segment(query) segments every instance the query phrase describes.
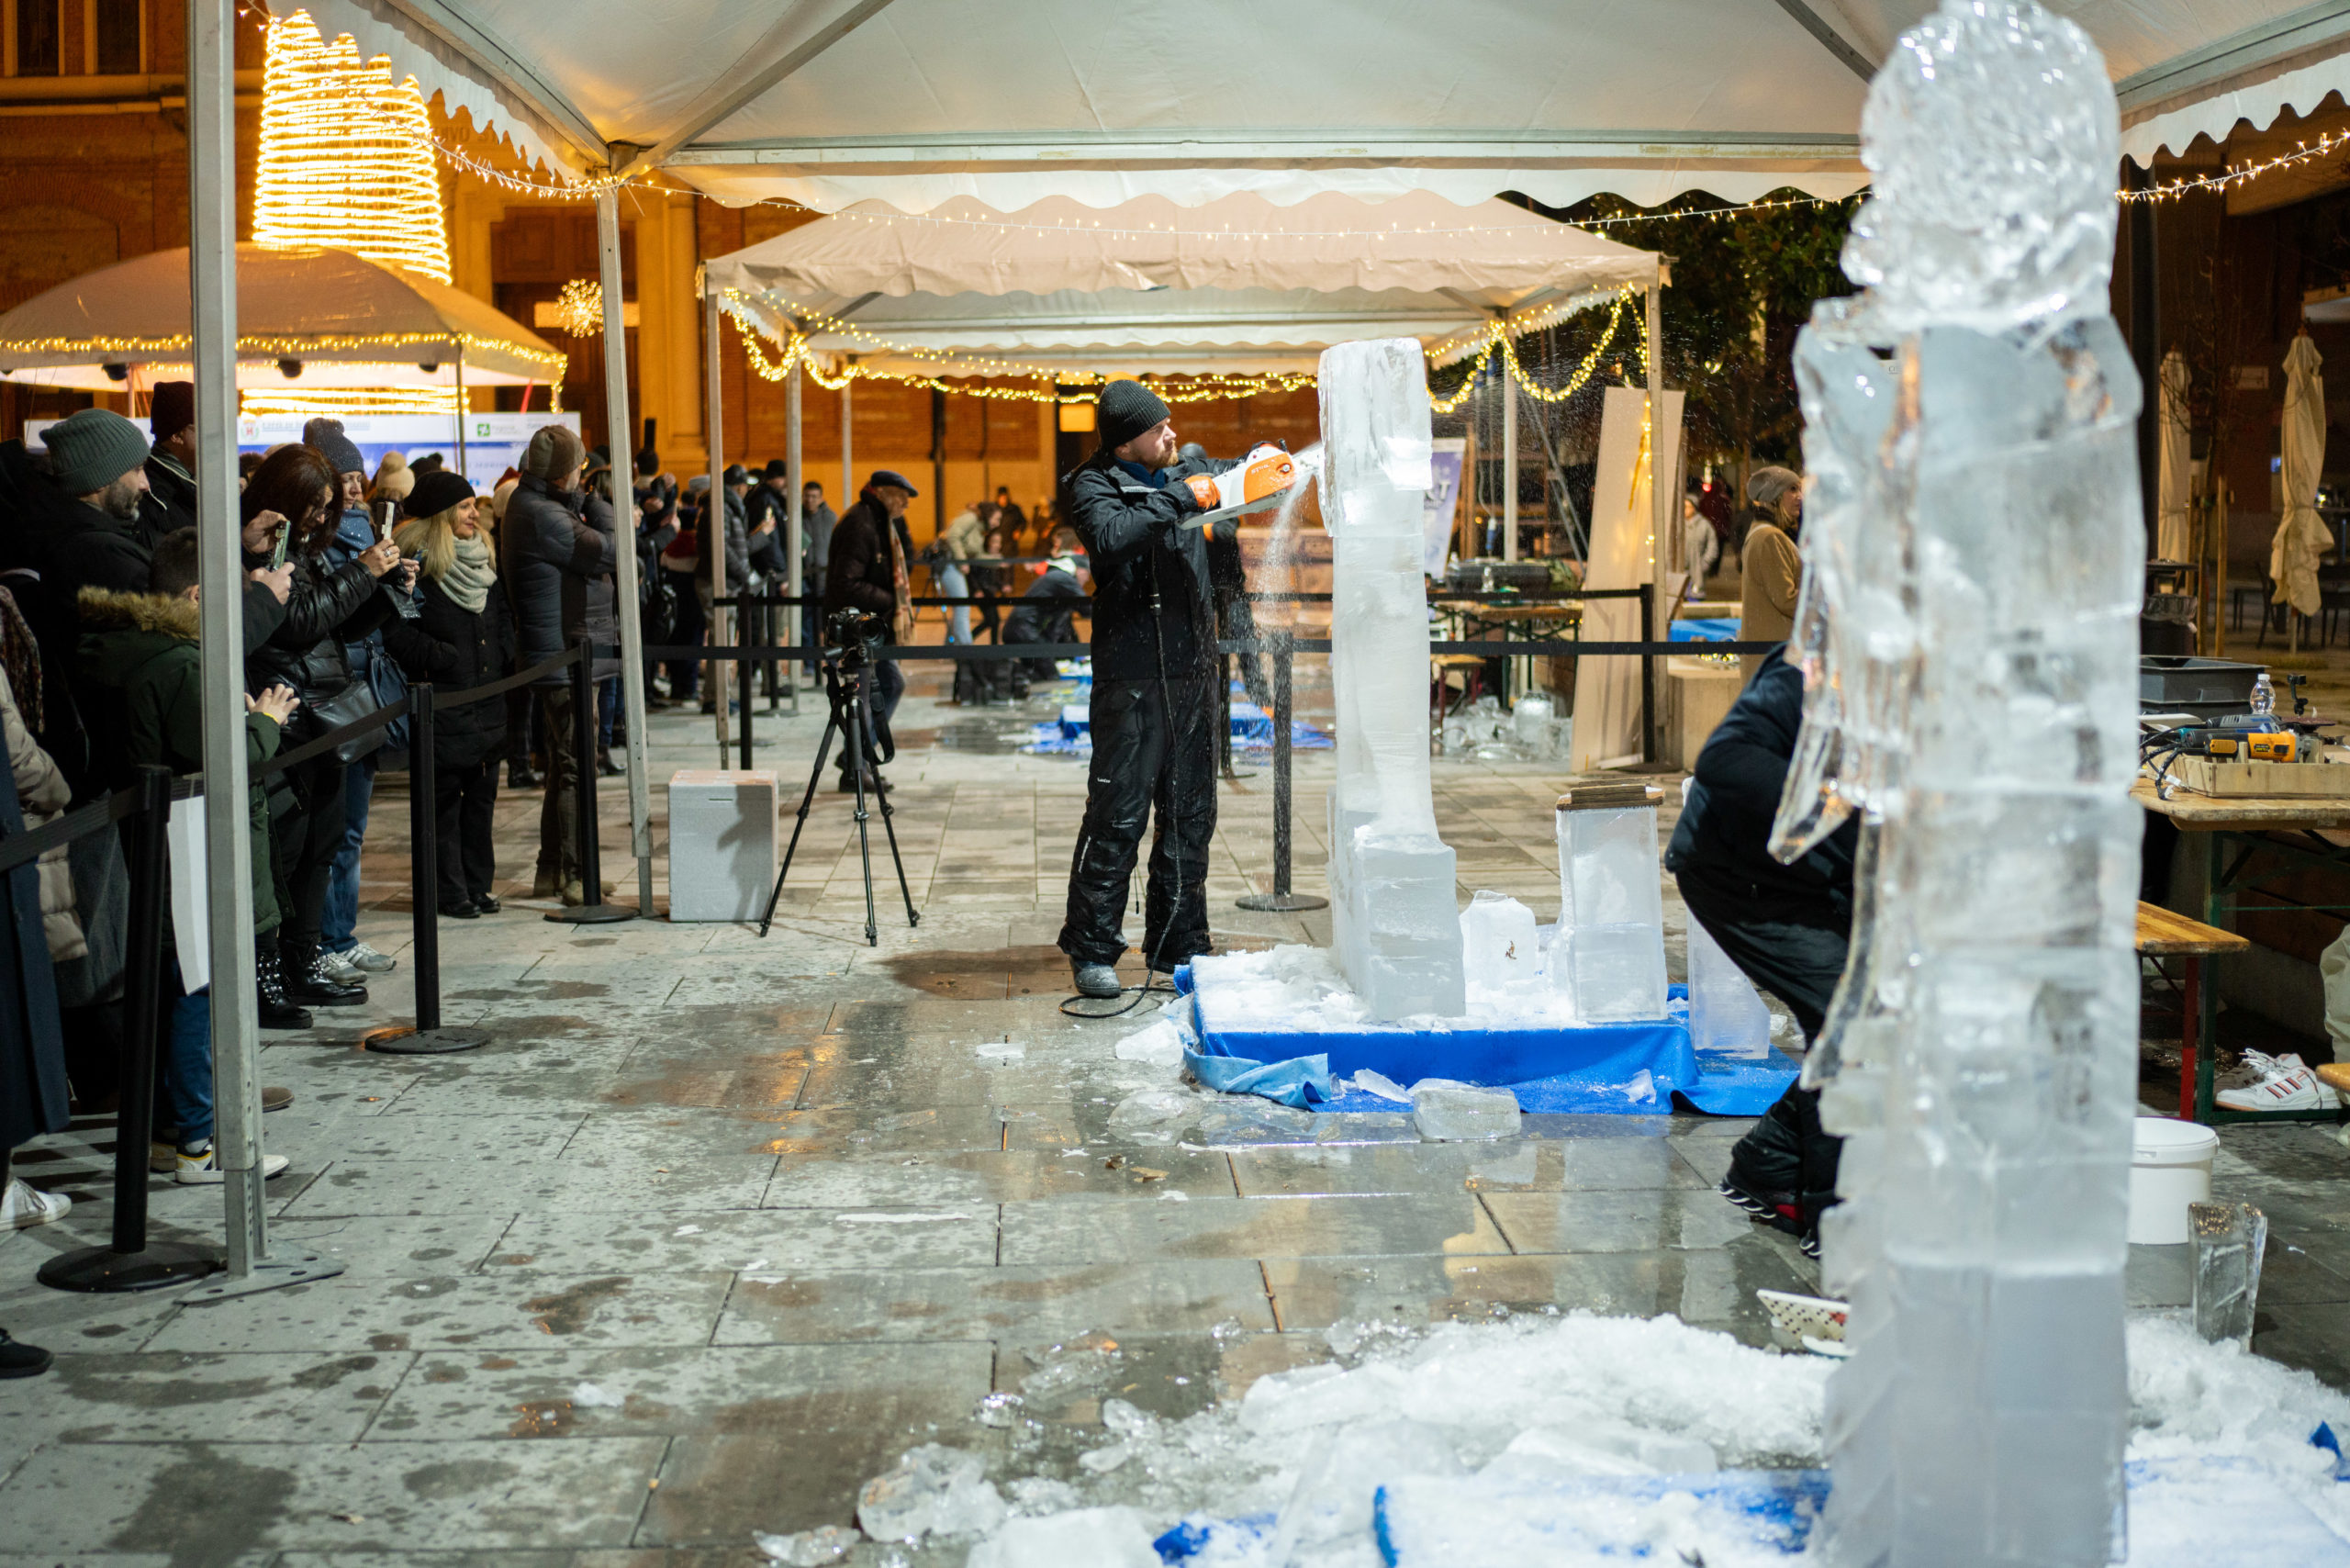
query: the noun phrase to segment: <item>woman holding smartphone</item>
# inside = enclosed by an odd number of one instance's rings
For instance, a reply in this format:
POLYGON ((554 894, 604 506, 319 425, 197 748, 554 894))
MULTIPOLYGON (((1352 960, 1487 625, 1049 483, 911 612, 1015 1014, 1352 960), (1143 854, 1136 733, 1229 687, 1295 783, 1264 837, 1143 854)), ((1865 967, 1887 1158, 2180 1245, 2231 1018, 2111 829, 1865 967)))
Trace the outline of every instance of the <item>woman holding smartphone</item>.
MULTIPOLYGON (((402 567, 397 545, 382 540, 345 566, 330 570, 322 558, 340 521, 341 478, 330 458, 308 445, 290 444, 270 453, 252 475, 241 495, 246 567, 291 566, 283 622, 246 659, 247 688, 255 694, 282 682, 302 700, 286 743, 289 750, 375 709, 374 698, 353 677, 343 647, 397 616, 385 579, 402 586, 413 581, 413 566, 402 567), (257 533, 273 540, 266 551, 255 551, 257 533)), ((374 734, 324 754, 281 775, 283 796, 273 790, 273 868, 282 918, 277 956, 288 1000, 308 1006, 362 1005, 368 999, 364 986, 341 984, 324 969, 319 947, 329 876, 345 829, 344 778, 347 763, 381 741, 374 734)))

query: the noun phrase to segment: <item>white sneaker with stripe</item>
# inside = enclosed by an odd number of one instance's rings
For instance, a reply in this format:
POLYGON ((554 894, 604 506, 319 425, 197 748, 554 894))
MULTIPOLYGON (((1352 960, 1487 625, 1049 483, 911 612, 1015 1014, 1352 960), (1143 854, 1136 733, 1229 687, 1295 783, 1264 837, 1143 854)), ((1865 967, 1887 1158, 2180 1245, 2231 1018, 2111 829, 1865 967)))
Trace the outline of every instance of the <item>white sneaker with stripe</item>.
POLYGON ((2288 1053, 2274 1056, 2247 1049, 2244 1065, 2258 1075, 2250 1086, 2221 1091, 2215 1097, 2215 1103, 2222 1109, 2243 1112, 2321 1111, 2338 1109, 2341 1101, 2336 1091, 2322 1081, 2297 1054, 2288 1053))

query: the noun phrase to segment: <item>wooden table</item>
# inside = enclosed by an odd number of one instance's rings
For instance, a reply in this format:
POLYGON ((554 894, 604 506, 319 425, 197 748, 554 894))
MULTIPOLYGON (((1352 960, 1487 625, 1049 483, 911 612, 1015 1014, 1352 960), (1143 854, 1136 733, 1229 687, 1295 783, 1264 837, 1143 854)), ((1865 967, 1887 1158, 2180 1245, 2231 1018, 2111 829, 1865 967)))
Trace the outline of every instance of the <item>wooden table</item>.
MULTIPOLYGON (((2151 780, 2142 778, 2133 786, 2131 797, 2145 809, 2169 818, 2186 837, 2200 836, 2206 859, 2206 885, 2202 925, 2215 928, 2232 910, 2255 907, 2232 902, 2238 896, 2280 876, 2314 868, 2350 873, 2350 850, 2318 836, 2316 830, 2350 828, 2350 798, 2212 798, 2178 790, 2168 801, 2157 797, 2151 780), (2284 866, 2257 875, 2245 874, 2255 854, 2265 851, 2284 860, 2284 866)), ((2194 1082, 2191 1105, 2183 1099, 2182 1111, 2202 1123, 2336 1119, 2335 1111, 2240 1112, 2216 1108, 2212 1098, 2217 1002, 2215 988, 2199 983, 2186 1003, 2193 1014, 2183 1029, 2182 1075, 2194 1082), (2198 1041, 2212 1041, 2211 1050, 2197 1051, 2198 1041)), ((2350 905, 2297 905, 2350 915, 2350 905)), ((2142 904, 2140 933, 2145 935, 2145 905, 2142 904)), ((2212 948, 2210 953, 2243 950, 2212 948)))
MULTIPOLYGON (((1583 611, 1581 602, 1540 601, 1516 604, 1440 598, 1432 601, 1436 609, 1459 622, 1460 641, 1479 641, 1491 634, 1501 640, 1559 643, 1562 653, 1570 652, 1583 611)), ((1515 667, 1524 656, 1503 659, 1502 690, 1496 695, 1505 710, 1511 705, 1513 689, 1531 683, 1527 679, 1514 678, 1515 667)))

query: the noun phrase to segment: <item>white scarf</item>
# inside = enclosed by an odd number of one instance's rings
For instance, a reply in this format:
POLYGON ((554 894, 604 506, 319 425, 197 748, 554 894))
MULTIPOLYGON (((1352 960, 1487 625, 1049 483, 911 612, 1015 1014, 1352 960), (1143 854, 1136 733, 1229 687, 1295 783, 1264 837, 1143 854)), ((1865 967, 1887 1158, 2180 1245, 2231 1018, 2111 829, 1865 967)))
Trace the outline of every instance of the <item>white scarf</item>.
POLYGON ((485 606, 488 591, 496 580, 492 554, 487 538, 477 532, 473 537, 453 539, 453 558, 441 578, 441 588, 455 604, 469 613, 479 613, 485 606))

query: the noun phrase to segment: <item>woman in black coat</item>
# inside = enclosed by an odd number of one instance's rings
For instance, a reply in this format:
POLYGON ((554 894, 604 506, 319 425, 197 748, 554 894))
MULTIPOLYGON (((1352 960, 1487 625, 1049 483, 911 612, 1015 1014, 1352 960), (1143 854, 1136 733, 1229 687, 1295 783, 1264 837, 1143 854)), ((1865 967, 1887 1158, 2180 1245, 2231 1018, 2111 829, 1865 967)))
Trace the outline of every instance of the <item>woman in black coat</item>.
MULTIPOLYGON (((397 616, 388 588, 406 583, 394 545, 380 542, 343 566, 330 568, 322 558, 340 524, 341 477, 330 460, 314 448, 292 443, 271 452, 253 473, 241 498, 249 570, 271 566, 271 549, 250 549, 250 542, 286 531, 286 564, 293 568, 282 622, 262 644, 248 651, 245 671, 249 691, 256 695, 280 683, 292 687, 301 702, 285 742, 289 750, 375 707, 371 691, 353 703, 355 679, 343 648, 397 616)), ((306 1005, 362 1005, 368 1000, 365 986, 339 982, 323 969, 319 945, 330 870, 346 833, 344 760, 332 750, 284 773, 285 794, 273 790, 273 811, 285 796, 292 801, 273 822, 273 867, 282 919, 277 940, 286 998, 306 1005)), ((355 744, 362 753, 381 741, 378 734, 355 744)))
POLYGON ((423 475, 402 506, 408 519, 394 534, 403 554, 421 566, 418 619, 386 626, 385 645, 413 684, 431 682, 436 696, 432 753, 437 815, 439 910, 444 915, 467 920, 496 912, 493 821, 499 760, 504 752, 507 704, 496 698, 452 708, 439 706, 459 693, 495 681, 510 672, 516 649, 515 633, 490 540, 476 520, 476 496, 468 483, 454 473, 438 469, 423 475))

